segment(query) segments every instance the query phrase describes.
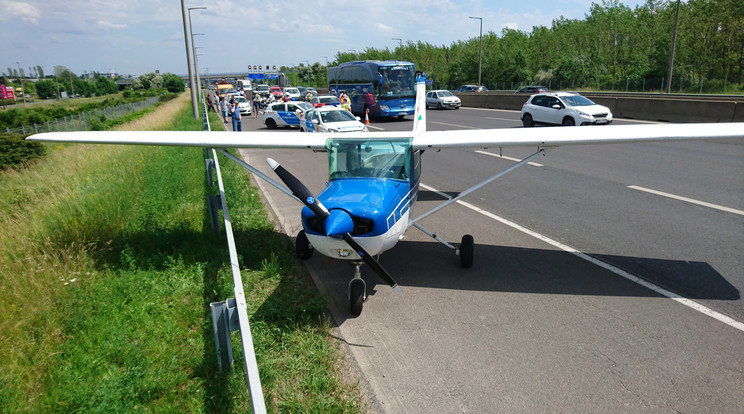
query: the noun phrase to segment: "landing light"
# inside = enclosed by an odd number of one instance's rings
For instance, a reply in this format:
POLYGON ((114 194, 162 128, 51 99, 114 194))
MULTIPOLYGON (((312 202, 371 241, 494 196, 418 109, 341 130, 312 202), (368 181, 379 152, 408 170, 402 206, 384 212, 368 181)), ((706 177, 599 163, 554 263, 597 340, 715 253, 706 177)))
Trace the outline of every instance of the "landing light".
POLYGON ((339 249, 339 256, 342 257, 348 257, 351 253, 351 251, 347 249, 339 249))

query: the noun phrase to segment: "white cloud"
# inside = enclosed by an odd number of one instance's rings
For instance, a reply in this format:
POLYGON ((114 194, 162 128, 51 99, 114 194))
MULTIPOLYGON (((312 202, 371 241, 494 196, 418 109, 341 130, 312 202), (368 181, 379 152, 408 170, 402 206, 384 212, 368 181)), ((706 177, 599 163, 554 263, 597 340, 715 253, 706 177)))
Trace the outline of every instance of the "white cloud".
POLYGON ((375 24, 375 27, 379 30, 389 32, 393 32, 393 28, 385 24, 379 22, 375 24))
POLYGON ((21 19, 25 23, 37 25, 41 16, 39 9, 32 5, 28 3, 22 2, 9 2, 11 3, 6 3, 5 8, 7 12, 12 16, 21 19))
POLYGON ((115 24, 107 21, 101 20, 99 20, 96 24, 97 27, 105 29, 123 29, 127 27, 129 27, 125 24, 115 24))

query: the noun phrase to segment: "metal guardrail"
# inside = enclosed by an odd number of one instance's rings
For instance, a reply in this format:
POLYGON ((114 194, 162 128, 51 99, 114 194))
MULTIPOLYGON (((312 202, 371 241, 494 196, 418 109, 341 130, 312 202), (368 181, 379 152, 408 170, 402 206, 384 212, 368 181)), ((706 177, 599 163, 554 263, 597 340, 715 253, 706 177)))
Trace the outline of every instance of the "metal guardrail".
MULTIPOLYGON (((253 413, 264 414, 266 410, 247 312, 247 307, 235 244, 216 149, 205 149, 208 184, 213 185, 213 178, 216 174, 219 191, 219 195, 208 196, 208 201, 213 231, 219 233, 219 224, 217 216, 218 210, 222 210, 234 284, 234 297, 221 302, 210 303, 210 307, 219 371, 232 366, 233 360, 230 332, 239 330, 244 358, 244 364, 253 413)), ((203 127, 206 132, 211 130, 208 118, 206 105, 202 101, 203 115, 203 127)), ((224 153, 227 151, 219 150, 224 153)))
POLYGON ((20 133, 24 135, 46 132, 70 132, 91 130, 91 121, 106 119, 104 120, 118 119, 132 113, 139 111, 156 103, 159 101, 159 97, 155 96, 142 101, 114 106, 91 111, 83 112, 41 123, 35 123, 31 125, 23 125, 13 128, 5 127, 3 132, 12 133, 20 133))

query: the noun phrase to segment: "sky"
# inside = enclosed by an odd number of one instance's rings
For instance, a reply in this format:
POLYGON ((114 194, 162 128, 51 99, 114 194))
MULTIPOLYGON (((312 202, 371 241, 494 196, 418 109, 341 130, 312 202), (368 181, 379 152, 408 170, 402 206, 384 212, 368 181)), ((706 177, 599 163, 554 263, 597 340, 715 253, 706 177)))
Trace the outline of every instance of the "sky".
MULTIPOLYGON (((436 45, 447 45, 479 36, 479 20, 470 17, 482 17, 484 34, 491 32, 500 33, 506 27, 530 32, 534 26, 550 26, 555 18, 583 19, 593 2, 589 0, 535 0, 529 1, 471 0, 304 0, 183 0, 186 8, 207 7, 190 11, 200 73, 222 73, 246 71, 249 65, 294 65, 332 62, 338 52, 362 51, 366 48, 395 49, 401 42, 426 42, 436 45)), ((55 65, 65 66, 76 74, 95 72, 137 75, 157 71, 181 75, 187 73, 186 52, 181 4, 178 0, 0 0, 0 73, 19 66, 27 72, 31 66, 42 65, 45 74, 51 74, 55 65)), ((621 0, 631 8, 644 4, 643 0, 621 0)))

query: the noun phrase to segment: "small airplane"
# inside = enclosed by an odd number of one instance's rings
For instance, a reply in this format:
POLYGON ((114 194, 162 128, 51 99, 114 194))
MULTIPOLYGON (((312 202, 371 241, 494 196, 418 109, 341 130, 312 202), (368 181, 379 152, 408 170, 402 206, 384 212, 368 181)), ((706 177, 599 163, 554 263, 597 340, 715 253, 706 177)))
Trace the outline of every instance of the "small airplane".
POLYGON ((457 131, 426 131, 425 75, 419 71, 416 80, 416 97, 413 127, 411 132, 369 132, 290 134, 260 131, 231 134, 206 131, 128 131, 116 132, 94 131, 63 133, 56 132, 33 135, 27 140, 55 142, 180 146, 218 148, 226 156, 305 205, 301 212, 303 230, 296 237, 296 252, 301 259, 309 259, 315 250, 331 258, 349 261, 354 267, 353 277, 348 286, 348 297, 351 314, 361 314, 366 296, 366 284, 361 275, 361 267, 364 262, 396 292, 403 293, 394 278, 383 268, 375 257, 394 247, 410 227, 414 227, 456 252, 463 269, 473 265, 474 240, 471 235, 465 234, 458 245, 450 244, 419 224, 420 220, 456 202, 462 198, 558 146, 616 143, 744 138, 744 123, 719 123, 634 125, 592 127, 518 128, 457 131), (463 191, 413 219, 412 212, 417 198, 421 176, 421 158, 424 151, 454 148, 500 148, 505 147, 536 147, 535 152, 514 165, 463 191), (230 153, 226 148, 262 148, 305 149, 327 152, 329 169, 328 183, 323 191, 315 195, 297 178, 273 159, 266 160, 286 187, 230 153))

